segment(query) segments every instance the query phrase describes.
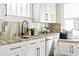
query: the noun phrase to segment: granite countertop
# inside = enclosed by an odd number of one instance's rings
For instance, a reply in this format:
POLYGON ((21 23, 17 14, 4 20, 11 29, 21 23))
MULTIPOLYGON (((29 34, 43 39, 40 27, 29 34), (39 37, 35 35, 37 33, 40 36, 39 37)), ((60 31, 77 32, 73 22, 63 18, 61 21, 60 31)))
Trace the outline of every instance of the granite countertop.
POLYGON ((77 38, 71 38, 73 39, 69 38, 71 39, 59 39, 58 42, 63 42, 74 43, 79 43, 79 39, 77 38))
POLYGON ((60 33, 53 33, 49 34, 42 34, 31 36, 24 37, 26 36, 22 37, 24 36, 11 37, 12 38, 7 37, 4 37, 0 36, 0 45, 4 45, 16 43, 21 42, 23 42, 36 39, 49 37, 50 36, 58 35, 60 33))

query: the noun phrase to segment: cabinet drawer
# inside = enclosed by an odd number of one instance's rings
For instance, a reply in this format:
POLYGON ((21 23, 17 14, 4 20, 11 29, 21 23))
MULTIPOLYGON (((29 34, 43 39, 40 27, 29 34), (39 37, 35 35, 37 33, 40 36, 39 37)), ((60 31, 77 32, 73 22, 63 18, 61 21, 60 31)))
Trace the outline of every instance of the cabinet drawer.
POLYGON ((25 50, 24 43, 26 42, 20 42, 22 43, 17 43, 8 45, 0 46, 0 49, 1 53, 0 54, 4 56, 6 55, 13 54, 15 52, 21 51, 24 52, 25 50))
POLYGON ((28 41, 28 45, 33 46, 33 45, 37 45, 38 41, 37 43, 37 39, 33 40, 28 41))
POLYGON ((13 44, 9 46, 9 48, 11 51, 14 50, 18 50, 24 48, 24 43, 15 43, 17 44, 13 44))
POLYGON ((45 45, 45 38, 41 38, 39 39, 38 40, 38 44, 40 44, 44 43, 45 45))

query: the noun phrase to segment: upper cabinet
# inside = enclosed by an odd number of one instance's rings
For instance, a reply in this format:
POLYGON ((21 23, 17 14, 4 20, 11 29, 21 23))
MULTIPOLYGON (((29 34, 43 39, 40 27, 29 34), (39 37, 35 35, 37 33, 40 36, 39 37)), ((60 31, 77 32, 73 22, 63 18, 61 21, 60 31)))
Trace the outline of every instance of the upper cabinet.
POLYGON ((34 4, 33 5, 33 19, 34 17, 33 21, 37 22, 41 22, 54 23, 56 22, 56 4, 54 3, 36 3, 34 4))
POLYGON ((0 19, 4 19, 6 15, 6 4, 2 3, 0 3, 0 19))
POLYGON ((31 10, 32 6, 31 5, 33 4, 30 3, 8 3, 7 6, 7 16, 18 16, 27 17, 31 17, 31 12, 32 8, 31 10))
POLYGON ((35 3, 33 4, 32 5, 32 12, 33 22, 40 22, 40 4, 39 3, 35 3))
POLYGON ((40 4, 40 21, 43 22, 55 23, 56 21, 56 5, 53 3, 47 3, 43 4, 40 4))
POLYGON ((32 17, 33 22, 39 22, 52 23, 56 23, 56 4, 54 3, 8 3, 7 6, 7 16, 17 16, 28 17, 32 17))

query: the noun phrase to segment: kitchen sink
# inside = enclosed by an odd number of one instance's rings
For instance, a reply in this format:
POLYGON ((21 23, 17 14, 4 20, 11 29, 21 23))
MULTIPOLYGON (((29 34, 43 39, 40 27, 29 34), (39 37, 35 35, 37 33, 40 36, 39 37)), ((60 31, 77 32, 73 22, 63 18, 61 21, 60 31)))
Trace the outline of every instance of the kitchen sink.
POLYGON ((24 36, 26 35, 22 36, 21 37, 21 38, 26 39, 30 38, 30 36, 24 36))

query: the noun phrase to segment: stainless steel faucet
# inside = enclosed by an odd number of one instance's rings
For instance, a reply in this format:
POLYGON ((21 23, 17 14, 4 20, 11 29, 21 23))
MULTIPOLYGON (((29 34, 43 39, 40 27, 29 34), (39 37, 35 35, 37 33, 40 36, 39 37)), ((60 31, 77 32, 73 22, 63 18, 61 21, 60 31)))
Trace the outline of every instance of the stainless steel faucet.
POLYGON ((22 26, 21 35, 25 35, 25 33, 23 33, 24 27, 23 29, 23 25, 26 21, 27 26, 26 31, 27 35, 28 33, 28 22, 29 21, 25 20, 22 22, 22 26))

